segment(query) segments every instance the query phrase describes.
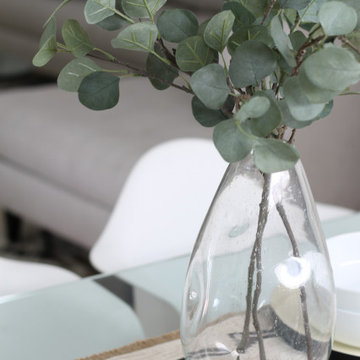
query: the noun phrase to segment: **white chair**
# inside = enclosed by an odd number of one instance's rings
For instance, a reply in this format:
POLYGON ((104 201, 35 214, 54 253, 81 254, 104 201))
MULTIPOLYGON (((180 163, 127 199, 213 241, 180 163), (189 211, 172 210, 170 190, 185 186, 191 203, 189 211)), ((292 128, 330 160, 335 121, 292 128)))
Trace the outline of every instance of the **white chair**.
POLYGON ((129 175, 109 220, 102 234, 90 252, 90 260, 93 266, 101 272, 112 272, 190 253, 204 218, 227 166, 227 164, 220 156, 210 140, 194 138, 185 138, 168 141, 154 147, 144 154, 138 161, 129 175))
POLYGON ((70 271, 53 265, 34 263, 35 262, 22 261, 0 257, 0 296, 10 295, 32 291, 47 287, 77 280, 81 277, 70 271))

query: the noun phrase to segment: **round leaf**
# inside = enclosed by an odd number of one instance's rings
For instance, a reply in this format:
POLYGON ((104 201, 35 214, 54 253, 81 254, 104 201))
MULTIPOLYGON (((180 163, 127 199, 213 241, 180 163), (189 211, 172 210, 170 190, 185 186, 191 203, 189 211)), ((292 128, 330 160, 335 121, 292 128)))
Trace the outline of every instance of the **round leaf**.
POLYGON ((235 162, 240 160, 244 158, 248 155, 252 148, 254 140, 245 135, 241 130, 237 121, 238 120, 230 119, 221 122, 214 128, 213 139, 215 145, 221 155, 226 161, 231 162, 235 162))
POLYGON ((326 104, 317 104, 311 103, 303 91, 300 84, 298 77, 292 77, 288 78, 284 84, 284 95, 287 103, 289 107, 289 111, 294 118, 299 121, 305 121, 312 120, 322 112, 326 104))
POLYGON ((328 47, 323 49, 322 49, 308 57, 303 64, 304 70, 309 80, 315 85, 321 88, 336 91, 342 91, 351 85, 357 83, 360 79, 360 65, 352 53, 345 49, 333 47, 328 47))
POLYGON ((252 24, 256 19, 254 15, 245 7, 239 2, 237 1, 228 1, 223 4, 222 10, 231 10, 235 16, 235 22, 234 26, 237 28, 240 26, 248 26, 252 24))
POLYGON ((318 14, 319 20, 321 24, 326 35, 330 36, 334 36, 338 35, 347 34, 353 31, 357 24, 357 14, 355 10, 351 7, 339 1, 332 1, 324 3, 321 7, 318 14))
POLYGON ((114 48, 119 48, 149 52, 152 52, 154 48, 154 44, 156 40, 158 35, 158 31, 156 25, 149 22, 139 22, 131 25, 127 27, 119 33, 117 37, 110 42, 114 48))
POLYGON ((304 9, 305 7, 309 5, 312 0, 279 0, 279 3, 282 8, 288 8, 298 10, 304 9))
POLYGON ((265 173, 272 173, 286 170, 290 169, 294 167, 299 158, 299 154, 297 150, 293 146, 276 139, 258 139, 254 147, 254 162, 258 169, 265 173))
POLYGON ((216 110, 221 108, 228 96, 229 90, 226 80, 226 77, 224 68, 218 64, 210 64, 196 71, 192 76, 190 80, 191 87, 195 94, 209 109, 216 110))
POLYGON ((195 96, 194 96, 192 100, 192 112, 195 119, 203 126, 208 127, 212 127, 216 125, 222 121, 227 119, 227 116, 220 110, 212 110, 208 108, 195 96))
POLYGON ((101 21, 110 16, 114 15, 115 3, 116 5, 115 0, 87 0, 86 4, 84 8, 84 13, 86 21, 90 24, 95 24, 101 21))
POLYGON ((261 42, 253 40, 249 41, 246 41, 237 48, 232 58, 229 69, 229 74, 232 81, 235 86, 240 88, 252 85, 259 85, 261 80, 272 73, 276 67, 276 59, 271 49, 261 42))
POLYGON ((56 37, 56 33, 57 29, 56 21, 54 17, 51 17, 48 22, 41 36, 39 44, 39 48, 40 48, 45 44, 48 39, 52 37, 56 37))
POLYGON ((261 42, 270 47, 274 45, 273 41, 268 31, 267 27, 259 25, 252 25, 246 26, 238 27, 236 31, 230 36, 228 43, 228 49, 230 54, 233 54, 238 46, 244 42, 250 40, 256 40, 261 42))
POLYGON ((119 78, 113 75, 103 72, 96 72, 91 74, 84 78, 78 90, 78 94, 80 102, 87 107, 93 110, 102 110, 109 109, 113 107, 118 103, 119 97, 119 78))
POLYGON ((278 102, 278 103, 281 110, 283 122, 283 124, 289 127, 294 129, 298 129, 303 128, 312 124, 314 120, 306 121, 299 121, 294 118, 291 114, 285 100, 282 100, 278 102))
POLYGON ((122 0, 122 6, 126 14, 131 17, 136 18, 152 18, 155 13, 166 3, 166 0, 122 0))
POLYGON ((160 33, 163 38, 168 41, 177 43, 189 37, 197 34, 199 25, 196 17, 191 11, 187 10, 175 9, 170 10, 166 10, 162 12, 158 19, 157 24, 160 33))
POLYGON ((213 62, 216 56, 216 52, 207 46, 202 37, 198 35, 191 37, 186 39, 179 43, 176 53, 176 62, 179 67, 182 71, 189 72, 193 72, 199 69, 204 66, 213 62))
POLYGON ((57 52, 57 44, 56 39, 54 35, 52 35, 45 41, 39 50, 34 57, 32 61, 33 65, 39 67, 46 65, 56 54, 57 52))
POLYGON ((128 21, 125 20, 117 14, 113 14, 115 15, 110 16, 99 22, 96 25, 108 31, 113 31, 122 29, 125 25, 129 24, 128 21))
POLYGON ((98 65, 88 58, 84 57, 80 58, 77 58, 73 60, 64 67, 59 74, 57 81, 58 87, 64 90, 73 92, 78 91, 80 85, 83 79, 90 74, 97 71, 100 71, 101 69, 98 65))
POLYGON ((271 105, 270 101, 267 97, 261 96, 253 96, 249 101, 242 105, 239 111, 235 114, 234 118, 243 121, 250 118, 257 118, 263 116, 269 109, 271 105))
POLYGON ((69 19, 64 22, 62 29, 62 36, 64 40, 66 46, 68 50, 72 52, 75 57, 80 57, 84 56, 94 49, 94 45, 91 41, 87 33, 75 19, 69 19))
POLYGON ((215 15, 208 23, 205 29, 204 34, 204 39, 206 43, 209 47, 218 51, 218 52, 222 52, 226 45, 232 29, 234 23, 235 17, 232 11, 226 10, 215 15))
POLYGON ((291 67, 296 66, 296 63, 292 45, 290 39, 284 31, 278 16, 275 16, 272 20, 270 26, 270 33, 278 50, 284 58, 287 64, 291 67))
POLYGON ((268 1, 266 0, 236 0, 238 1, 253 14, 256 18, 259 17, 263 16, 266 11, 268 7, 268 1))
POLYGON ((318 13, 320 8, 322 4, 328 1, 329 0, 312 0, 305 8, 298 11, 303 23, 318 23, 318 13))
MULTIPOLYGON (((146 66, 146 70, 148 74, 148 77, 151 83, 156 89, 161 90, 167 89, 170 85, 178 76, 178 72, 176 68, 165 63, 159 59, 153 54, 149 54, 147 59, 146 66)), ((155 47, 156 52, 159 53, 161 52, 155 47)))

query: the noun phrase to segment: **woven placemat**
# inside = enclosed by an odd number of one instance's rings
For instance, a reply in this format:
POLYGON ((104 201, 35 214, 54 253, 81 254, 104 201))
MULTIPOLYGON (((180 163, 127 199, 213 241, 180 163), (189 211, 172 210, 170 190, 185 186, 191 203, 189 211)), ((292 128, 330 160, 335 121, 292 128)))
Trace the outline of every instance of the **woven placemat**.
POLYGON ((138 341, 120 348, 118 348, 88 357, 82 358, 77 360, 107 360, 118 356, 135 352, 144 349, 175 340, 178 340, 180 337, 179 331, 175 331, 170 333, 163 335, 159 337, 138 341))

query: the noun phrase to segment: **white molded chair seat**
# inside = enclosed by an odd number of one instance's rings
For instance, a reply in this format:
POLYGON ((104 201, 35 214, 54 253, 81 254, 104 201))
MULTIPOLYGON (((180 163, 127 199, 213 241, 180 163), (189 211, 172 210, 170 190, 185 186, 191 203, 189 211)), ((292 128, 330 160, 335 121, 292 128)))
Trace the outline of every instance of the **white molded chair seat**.
POLYGON ((71 271, 52 265, 35 263, 26 261, 21 261, 0 257, 0 296, 2 296, 19 293, 27 292, 50 286, 73 281, 79 279, 80 277, 71 271))

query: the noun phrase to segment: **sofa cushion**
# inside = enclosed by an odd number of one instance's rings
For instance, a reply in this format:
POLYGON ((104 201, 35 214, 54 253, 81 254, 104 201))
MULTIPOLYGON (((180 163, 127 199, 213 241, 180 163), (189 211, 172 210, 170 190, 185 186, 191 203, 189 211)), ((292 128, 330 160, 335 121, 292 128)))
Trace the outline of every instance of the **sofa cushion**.
POLYGON ((119 104, 113 109, 101 112, 88 110, 79 103, 76 95, 59 90, 55 85, 25 88, 0 93, 0 106, 2 113, 0 120, 0 155, 2 159, 31 174, 58 187, 77 194, 108 208, 112 207, 127 175, 133 164, 142 153, 152 146, 167 139, 186 136, 211 136, 210 130, 201 127, 192 117, 190 105, 191 96, 173 88, 162 92, 154 91, 146 78, 121 80, 119 104))

